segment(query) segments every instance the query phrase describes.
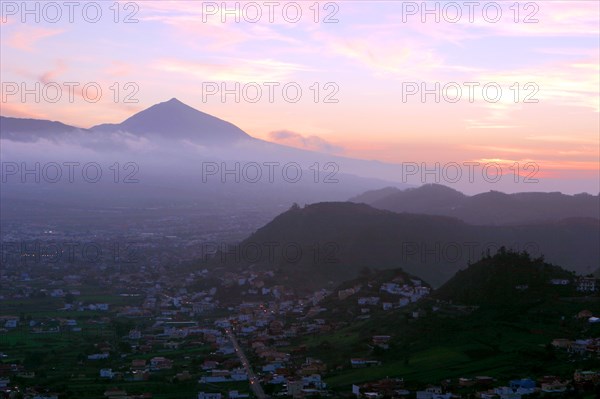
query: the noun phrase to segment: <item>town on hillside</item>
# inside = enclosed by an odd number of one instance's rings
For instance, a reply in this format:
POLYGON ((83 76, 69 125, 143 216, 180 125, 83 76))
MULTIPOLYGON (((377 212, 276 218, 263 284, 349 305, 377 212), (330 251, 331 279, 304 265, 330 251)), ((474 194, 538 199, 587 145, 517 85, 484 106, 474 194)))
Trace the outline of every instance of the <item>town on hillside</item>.
MULTIPOLYGON (((21 262, 9 265, 1 274, 0 355, 0 391, 5 398, 51 399, 76 398, 191 398, 206 399, 288 397, 406 398, 433 399, 465 398, 502 399, 546 397, 596 397, 600 384, 600 334, 599 283, 596 278, 553 269, 539 281, 530 279, 529 284, 513 284, 514 295, 527 304, 529 292, 536 294, 534 310, 521 307, 498 309, 492 304, 461 303, 446 296, 454 281, 435 291, 426 282, 399 269, 379 271, 365 268, 358 277, 336 286, 303 293, 277 280, 275 271, 248 270, 236 271, 179 268, 164 276, 156 276, 151 265, 139 265, 123 270, 58 264, 43 268, 34 262, 26 269, 21 262), (541 289, 549 299, 547 304, 539 301, 541 289)), ((473 277, 472 287, 460 282, 463 292, 480 286, 473 277)), ((464 273, 477 273, 474 265, 457 278, 465 278, 464 273)))

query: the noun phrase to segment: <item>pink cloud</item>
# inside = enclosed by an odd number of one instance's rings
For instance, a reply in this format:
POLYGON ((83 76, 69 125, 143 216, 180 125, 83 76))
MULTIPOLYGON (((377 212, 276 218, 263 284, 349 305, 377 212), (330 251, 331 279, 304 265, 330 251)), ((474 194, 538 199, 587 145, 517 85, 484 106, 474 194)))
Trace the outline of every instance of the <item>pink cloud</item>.
POLYGON ((164 71, 191 76, 206 81, 212 80, 217 81, 250 82, 268 82, 273 81, 278 82, 290 78, 294 73, 307 70, 307 68, 298 64, 282 62, 271 59, 258 59, 254 60, 238 59, 223 59, 222 61, 213 63, 205 62, 184 61, 175 59, 167 59, 159 61, 155 64, 155 68, 159 70, 164 71))
POLYGON ((316 135, 303 135, 299 133, 287 130, 281 130, 277 131, 269 132, 269 138, 273 141, 283 144, 295 147, 312 150, 329 153, 339 153, 343 152, 343 148, 340 146, 332 143, 316 135))
POLYGON ((22 118, 44 119, 47 118, 47 114, 32 111, 30 106, 26 104, 22 103, 14 103, 2 102, 2 116, 22 118))
POLYGON ((419 76, 422 80, 424 75, 443 66, 443 58, 423 41, 413 38, 393 36, 384 29, 354 37, 342 37, 318 32, 314 33, 317 41, 323 44, 327 51, 354 61, 372 70, 375 75, 382 76, 392 75, 397 78, 403 77, 408 78, 419 76))
POLYGON ((29 28, 12 33, 6 40, 6 44, 14 48, 24 51, 33 51, 38 43, 40 41, 46 38, 58 35, 64 32, 64 29, 29 28))
POLYGON ((55 68, 42 74, 39 78, 39 81, 44 84, 54 81, 57 76, 65 72, 68 68, 66 62, 63 60, 58 60, 56 64, 57 64, 55 68))
POLYGON ((111 61, 109 66, 104 69, 104 72, 110 76, 117 77, 121 77, 129 75, 136 69, 130 64, 125 62, 119 61, 111 61))

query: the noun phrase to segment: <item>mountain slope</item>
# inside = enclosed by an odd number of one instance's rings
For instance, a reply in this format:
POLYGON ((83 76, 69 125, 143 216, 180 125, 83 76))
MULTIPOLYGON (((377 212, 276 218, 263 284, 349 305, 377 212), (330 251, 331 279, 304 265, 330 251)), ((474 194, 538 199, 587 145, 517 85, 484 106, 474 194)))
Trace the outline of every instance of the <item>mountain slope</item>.
MULTIPOLYGON (((539 301, 555 295, 558 289, 563 287, 554 286, 549 282, 554 279, 574 280, 574 274, 559 267, 546 263, 541 258, 533 259, 526 253, 517 253, 501 249, 496 255, 487 257, 459 272, 435 292, 435 298, 467 305, 491 305, 507 307, 514 303, 523 303, 529 301, 539 301)), ((567 288, 574 294, 575 290, 572 284, 567 288)))
POLYGON ((356 196, 349 199, 349 202, 370 204, 402 191, 396 187, 385 187, 385 188, 374 190, 368 191, 356 196))
MULTIPOLYGON (((38 219, 46 214, 60 216, 65 205, 86 209, 129 206, 136 209, 140 203, 171 207, 175 203, 195 204, 205 209, 228 209, 232 212, 258 207, 267 211, 270 219, 295 202, 340 201, 357 192, 392 184, 379 178, 385 168, 392 170, 393 166, 371 161, 332 156, 326 153, 291 147, 254 138, 232 124, 197 110, 175 99, 148 107, 120 123, 99 125, 89 129, 80 129, 57 122, 3 117, 0 121, 3 160, 31 164, 78 162, 82 164, 92 161, 100 165, 104 173, 101 180, 92 186, 79 178, 67 185, 47 183, 42 178, 39 185, 21 184, 18 173, 10 176, 0 193, 3 209, 13 211, 2 215, 17 216, 23 220, 38 219), (40 212, 30 212, 31 206, 24 206, 26 200, 44 200, 34 207, 40 212), (128 175, 136 184, 114 184, 115 180, 125 180, 128 175), (118 163, 123 170, 118 173, 111 169, 118 163), (295 180, 296 173, 301 179, 295 180)), ((61 184, 67 179, 67 171, 63 170, 61 184)))
MULTIPOLYGON (((15 124, 29 126, 29 120, 16 118, 3 118, 0 127, 0 135, 7 140, 3 147, 6 157, 23 149, 10 143, 25 140, 34 142, 44 137, 53 137, 61 145, 66 143, 71 151, 91 149, 100 157, 108 156, 113 164, 115 151, 122 153, 121 158, 133 159, 147 172, 148 180, 155 171, 172 181, 171 171, 185 172, 202 170, 199 161, 228 162, 226 166, 233 169, 233 162, 248 162, 278 164, 277 177, 281 181, 282 165, 295 164, 304 169, 307 180, 312 180, 312 186, 326 188, 330 191, 336 186, 346 186, 349 192, 338 199, 347 198, 350 194, 391 183, 397 176, 397 165, 371 160, 356 159, 332 154, 314 149, 298 148, 254 138, 233 124, 202 112, 173 98, 168 101, 153 105, 120 123, 105 123, 86 129, 77 129, 65 125, 66 134, 55 132, 64 130, 52 125, 51 121, 37 121, 43 126, 30 133, 15 135, 11 126, 15 124), (369 185, 355 184, 354 176, 370 180, 369 185), (83 136, 71 133, 79 131, 90 133, 83 136)), ((50 149, 31 146, 27 153, 40 152, 35 156, 36 160, 44 159, 50 149)), ((270 174, 266 165, 261 175, 270 174)), ((62 146, 52 151, 64 152, 62 146)), ((407 187, 407 184, 397 183, 398 187, 407 187)), ((23 158, 22 153, 14 156, 23 158)), ((191 176, 185 176, 188 183, 191 176)), ((69 161, 73 154, 68 154, 69 161)))
POLYGON ((92 131, 101 132, 124 131, 142 136, 155 135, 176 139, 187 139, 198 140, 205 144, 221 144, 234 142, 240 140, 248 140, 253 139, 235 125, 195 109, 174 98, 168 101, 154 105, 130 117, 121 123, 117 124, 104 124, 91 127, 92 131))
POLYGON ((13 141, 22 142, 34 142, 41 138, 51 139, 61 135, 85 131, 85 129, 82 129, 55 121, 37 119, 17 118, 0 116, 0 138, 13 141))
POLYGON ((301 208, 295 207, 280 215, 246 239, 237 247, 238 251, 254 250, 253 256, 235 258, 219 252, 212 261, 215 267, 239 268, 258 267, 277 271, 281 280, 299 288, 320 288, 353 278, 365 267, 376 269, 401 268, 437 287, 452 277, 455 272, 480 258, 489 249, 493 252, 502 246, 519 250, 529 249, 535 257, 544 254, 548 260, 564 264, 572 270, 583 271, 600 261, 600 254, 596 243, 600 238, 598 221, 575 220, 562 224, 534 224, 526 226, 474 226, 449 217, 415 214, 397 213, 376 209, 364 204, 344 203, 318 203, 301 208))
MULTIPOLYGON (((386 311, 370 311, 368 320, 355 320, 337 330, 319 334, 316 340, 312 335, 301 342, 307 346, 307 355, 321 359, 335 370, 324 378, 330 386, 344 386, 389 377, 391 373, 402 376, 407 383, 437 384, 449 378, 472 378, 476 376, 489 376, 501 380, 548 375, 572 378, 574 370, 593 367, 593 356, 579 356, 553 347, 549 344, 558 337, 572 340, 600 336, 600 326, 575 317, 585 308, 596 315, 600 312, 599 295, 577 292, 573 284, 553 286, 549 279, 558 278, 573 279, 571 272, 522 253, 502 250, 493 256, 488 256, 459 273, 430 296, 408 306, 386 311), (368 370, 351 368, 347 361, 352 358, 363 358, 381 361, 382 365, 368 370), (384 350, 373 348, 374 335, 390 335, 389 348, 384 350)), ((343 308, 336 313, 323 312, 318 315, 333 326, 344 312, 343 308)), ((334 310, 335 298, 319 305, 334 310)))

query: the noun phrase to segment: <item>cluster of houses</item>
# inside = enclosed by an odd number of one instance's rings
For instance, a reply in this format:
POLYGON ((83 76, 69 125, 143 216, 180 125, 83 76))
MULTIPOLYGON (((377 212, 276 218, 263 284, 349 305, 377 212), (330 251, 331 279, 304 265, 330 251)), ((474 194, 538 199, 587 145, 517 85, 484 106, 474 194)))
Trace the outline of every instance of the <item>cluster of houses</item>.
MULTIPOLYGON (((290 345, 290 339, 299 335, 327 331, 336 328, 322 319, 307 319, 286 325, 282 320, 290 314, 303 315, 313 308, 328 294, 324 291, 318 291, 313 294, 302 298, 294 299, 243 302, 229 308, 231 316, 216 320, 213 326, 202 325, 175 311, 179 304, 185 306, 185 299, 174 296, 150 301, 146 298, 145 304, 151 302, 155 304, 154 315, 154 323, 148 327, 132 329, 122 340, 129 343, 134 354, 152 352, 158 348, 169 349, 177 349, 195 345, 209 345, 212 349, 212 354, 202 364, 198 382, 202 384, 215 384, 248 381, 249 377, 247 372, 236 358, 235 349, 230 339, 224 334, 225 329, 235 328, 236 333, 258 360, 257 366, 261 369, 262 383, 279 385, 296 395, 322 391, 326 386, 321 379, 321 373, 326 372, 326 366, 316 359, 308 359, 302 364, 290 364, 290 354, 279 349, 290 345), (160 304, 166 301, 171 312, 166 312, 160 304)), ((99 373, 101 378, 115 380, 146 380, 151 372, 171 369, 174 362, 163 357, 154 357, 148 362, 141 360, 132 360, 128 373, 116 372, 109 368, 100 368, 99 373)), ((110 353, 101 351, 87 357, 89 361, 106 359, 110 353)), ((210 295, 212 290, 207 290, 205 294, 210 295)), ((202 395, 211 395, 209 391, 202 395)))
POLYGON ((357 399, 377 399, 385 397, 398 398, 436 399, 457 399, 465 396, 455 393, 464 388, 472 388, 475 392, 475 397, 482 399, 521 399, 533 394, 539 394, 557 397, 582 384, 600 382, 600 372, 579 370, 574 373, 572 380, 563 380, 555 376, 545 376, 535 380, 527 378, 512 380, 506 385, 495 386, 498 382, 489 376, 481 376, 470 378, 460 378, 456 380, 444 380, 442 386, 430 386, 423 390, 411 391, 405 389, 404 380, 400 378, 387 378, 380 380, 352 386, 352 392, 357 399))
POLYGON ((248 375, 244 368, 235 368, 231 370, 225 370, 214 368, 209 370, 210 374, 201 377, 199 381, 201 383, 216 383, 231 382, 248 381, 248 375))
MULTIPOLYGON (((278 395, 283 396, 289 396, 295 398, 302 398, 321 395, 324 396, 328 395, 327 388, 327 384, 322 380, 320 375, 316 374, 308 375, 304 376, 300 375, 292 378, 276 374, 273 374, 271 379, 266 382, 266 384, 281 385, 282 389, 278 395)), ((218 392, 205 392, 203 391, 198 394, 198 399, 204 399, 223 398, 224 395, 218 392)), ((248 394, 241 394, 237 391, 229 391, 228 398, 243 398, 248 397, 248 394)))
POLYGON ((600 338, 593 338, 572 340, 568 339, 560 338, 556 338, 551 343, 553 347, 565 350, 571 353, 582 355, 595 355, 600 358, 600 338))
POLYGON ((594 277, 584 276, 582 276, 577 279, 577 290, 581 292, 585 292, 592 293, 597 291, 598 289, 598 281, 599 280, 594 277))
POLYGON ((224 395, 220 392, 199 392, 197 398, 200 399, 244 399, 249 398, 250 395, 246 393, 241 393, 236 390, 230 390, 227 395, 224 395))
MULTIPOLYGON (((299 295, 289 288, 274 282, 274 272, 250 270, 223 273, 216 279, 208 279, 208 270, 197 270, 174 276, 167 272, 150 275, 144 265, 114 276, 95 275, 100 284, 141 298, 123 306, 105 303, 85 303, 77 300, 83 275, 66 274, 62 281, 54 281, 41 293, 56 300, 64 298, 64 318, 40 318, 23 320, 16 316, 0 316, 0 327, 8 331, 18 328, 22 322, 27 324, 31 332, 80 332, 88 327, 88 322, 108 325, 113 317, 123 317, 140 324, 120 339, 131 348, 131 354, 119 356, 116 344, 102 343, 95 345, 93 353, 86 353, 86 361, 97 365, 97 374, 102 380, 117 381, 123 380, 145 381, 154 373, 161 373, 177 380, 197 379, 199 383, 225 386, 232 382, 252 382, 248 371, 237 357, 236 350, 226 330, 233 330, 245 349, 252 354, 253 368, 260 372, 260 383, 277 386, 281 393, 297 398, 327 394, 327 384, 321 379, 329 370, 322 360, 304 356, 305 348, 292 346, 291 341, 296 337, 333 331, 346 324, 334 317, 329 320, 320 314, 327 311, 325 298, 345 300, 367 311, 380 309, 386 311, 407 306, 430 294, 430 289, 417 279, 397 278, 375 284, 359 284, 333 293, 328 290, 319 290, 309 294, 299 295), (170 355, 161 356, 158 352, 200 347, 209 346, 212 352, 203 361, 197 373, 182 372, 175 374, 177 358, 170 355), (215 310, 226 310, 229 315, 210 324, 199 322, 215 310), (107 312, 84 320, 66 313, 91 311, 107 312), (200 288, 192 289, 193 284, 204 279, 211 282, 200 288)), ((526 383, 482 389, 480 398, 516 399, 516 394, 526 395, 529 389, 560 392, 562 382, 554 380, 534 384, 526 383)), ((356 397, 374 398, 391 395, 401 397, 407 394, 400 379, 385 379, 372 384, 352 387, 356 397)), ((575 352, 599 353, 599 339, 573 340, 556 339, 552 345, 575 352)), ((11 292, 11 298, 26 298, 40 293, 31 287, 29 276, 21 276, 18 288, 11 292)), ((415 393, 419 399, 447 399, 453 396, 447 389, 431 387, 415 393)), ((221 392, 204 392, 198 394, 199 399, 245 398, 247 394, 232 390, 226 395, 221 392)), ((388 335, 372 335, 367 343, 373 348, 388 349, 393 338, 388 335)), ((359 368, 381 365, 381 361, 362 358, 350 358, 346 367, 359 368)), ((596 292, 596 280, 592 278, 578 278, 577 289, 583 292, 596 292)), ((483 388, 489 381, 484 377, 462 380, 458 384, 477 384, 483 388)), ((582 371, 574 380, 591 381, 597 376, 582 371)), ((105 396, 114 398, 128 396, 116 388, 105 396)), ((569 285, 570 280, 550 282, 557 285, 569 285)), ((420 317, 421 311, 414 311, 412 317, 420 317)))
MULTIPOLYGON (((280 390, 294 397, 302 397, 309 394, 314 395, 326 392, 326 384, 322 381, 321 376, 327 369, 326 365, 318 359, 308 357, 301 363, 293 362, 291 354, 281 349, 291 347, 290 339, 299 335, 322 331, 327 328, 332 328, 321 319, 290 324, 286 325, 279 317, 281 308, 275 304, 246 303, 241 304, 235 308, 237 314, 226 319, 217 320, 215 325, 220 328, 228 330, 232 328, 243 344, 253 355, 255 369, 259 370, 261 375, 259 383, 279 386, 280 390)), ((200 379, 200 383, 213 383, 237 381, 250 379, 246 372, 243 368, 232 369, 224 369, 222 365, 214 361, 206 361, 202 367, 208 373, 200 379)), ((218 346, 217 352, 226 353, 234 353, 233 344, 220 336, 215 338, 215 342, 218 346)), ((284 307, 292 313, 295 305, 292 303, 284 307)), ((309 301, 311 306, 315 302, 309 301)))
POLYGON ((71 319, 55 317, 38 317, 34 319, 20 320, 20 318, 15 316, 2 316, 0 319, 0 325, 4 327, 4 332, 16 329, 22 326, 26 326, 30 333, 36 334, 47 333, 58 333, 66 331, 80 332, 81 328, 76 319, 71 319))
POLYGON ((549 282, 550 284, 558 286, 566 286, 574 284, 576 290, 580 292, 587 293, 595 293, 598 289, 598 279, 592 276, 579 276, 573 281, 570 279, 563 278, 551 279, 549 282))
POLYGON ((415 279, 411 279, 407 281, 402 277, 398 276, 387 282, 381 284, 378 291, 373 287, 373 283, 361 284, 357 284, 351 287, 337 291, 337 299, 343 300, 362 292, 368 294, 363 296, 357 296, 356 301, 357 305, 366 307, 360 310, 363 314, 370 313, 369 307, 374 307, 379 306, 385 311, 403 307, 415 302, 430 294, 430 288, 424 285, 421 280, 415 279))

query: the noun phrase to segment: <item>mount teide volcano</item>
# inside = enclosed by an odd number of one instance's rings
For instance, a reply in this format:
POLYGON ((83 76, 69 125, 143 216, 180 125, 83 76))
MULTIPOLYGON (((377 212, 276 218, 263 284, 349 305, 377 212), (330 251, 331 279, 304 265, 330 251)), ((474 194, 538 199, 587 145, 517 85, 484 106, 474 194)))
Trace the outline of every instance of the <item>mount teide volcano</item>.
MULTIPOLYGON (((85 129, 45 120, 0 117, 0 137, 8 142, 23 142, 34 143, 40 140, 46 140, 89 148, 97 152, 105 150, 120 152, 131 159, 142 158, 154 151, 153 159, 160 158, 170 167, 185 162, 187 169, 201 158, 205 160, 263 162, 278 162, 283 163, 294 162, 307 169, 317 163, 321 170, 328 162, 336 165, 327 171, 336 170, 336 176, 348 176, 352 175, 381 183, 385 181, 399 187, 409 186, 395 181, 399 175, 397 165, 388 164, 377 161, 357 159, 283 145, 255 138, 233 124, 195 109, 174 98, 168 101, 156 104, 139 112, 119 123, 104 123, 85 129)), ((348 197, 362 190, 358 188, 348 192, 348 197)), ((369 189, 376 189, 378 185, 368 184, 369 189)), ((49 151, 39 151, 42 158, 49 151)))
POLYGON ((216 144, 230 144, 241 140, 246 141, 253 140, 253 138, 233 124, 197 110, 183 103, 175 98, 168 101, 154 105, 132 116, 119 124, 103 124, 92 127, 91 130, 97 132, 107 132, 122 131, 141 136, 152 136, 169 137, 173 139, 187 139, 197 141, 205 145, 216 144))
MULTIPOLYGON (((62 205, 68 203, 86 207, 137 206, 141 203, 154 206, 169 203, 192 203, 207 207, 224 207, 232 210, 258 206, 274 216, 295 202, 308 203, 320 201, 345 200, 359 192, 374 189, 391 183, 380 178, 386 168, 392 175, 394 166, 377 162, 334 156, 330 154, 290 147, 254 138, 233 124, 195 109, 174 98, 145 109, 119 123, 107 123, 84 129, 52 121, 2 117, 0 123, 2 161, 31 164, 76 162, 82 165, 93 161, 101 166, 104 178, 97 184, 89 184, 79 181, 72 184, 47 184, 43 181, 34 185, 21 184, 18 177, 7 182, 1 193, 3 200, 21 204, 24 199, 62 205), (140 182, 133 184, 116 184, 113 180, 115 162, 121 170, 127 164, 135 164, 137 172, 132 176, 140 182), (292 182, 284 175, 283 166, 294 163, 290 176, 300 170, 301 180, 292 182), (269 170, 264 167, 265 162, 277 164, 273 181, 269 180, 269 170), (217 172, 205 178, 203 167, 210 162, 217 172), (253 180, 256 175, 256 168, 246 173, 243 168, 250 163, 260 168, 258 181, 253 180), (225 176, 224 170, 234 171, 225 176)), ((51 212, 55 206, 39 206, 51 212)), ((134 169, 122 170, 122 177, 134 169)), ((29 212, 24 208, 22 213, 26 216, 29 212)))

